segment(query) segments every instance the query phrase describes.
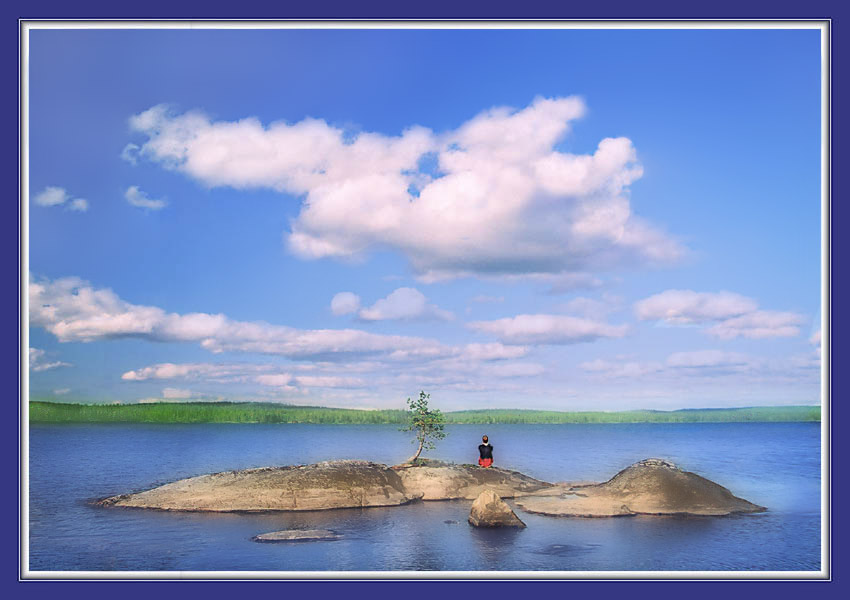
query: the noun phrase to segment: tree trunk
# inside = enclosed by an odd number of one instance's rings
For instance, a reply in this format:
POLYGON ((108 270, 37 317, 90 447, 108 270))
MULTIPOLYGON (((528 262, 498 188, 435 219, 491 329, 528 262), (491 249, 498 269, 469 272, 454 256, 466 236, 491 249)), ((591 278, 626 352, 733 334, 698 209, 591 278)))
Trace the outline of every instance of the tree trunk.
POLYGON ((419 456, 423 448, 424 443, 424 439, 420 439, 419 444, 419 446, 416 452, 412 457, 408 459, 407 463, 413 463, 419 456))

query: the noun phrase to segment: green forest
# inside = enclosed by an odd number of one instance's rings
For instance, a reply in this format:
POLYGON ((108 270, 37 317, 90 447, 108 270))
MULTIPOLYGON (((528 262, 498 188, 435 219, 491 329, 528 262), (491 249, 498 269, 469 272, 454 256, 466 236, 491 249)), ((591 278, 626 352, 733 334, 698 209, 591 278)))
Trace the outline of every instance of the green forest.
MULTIPOLYGON (((31 423, 292 423, 319 424, 405 424, 409 418, 406 410, 367 410, 298 406, 267 403, 204 402, 128 404, 80 404, 31 401, 29 405, 29 419, 31 423)), ((512 409, 469 410, 444 413, 447 424, 522 424, 641 423, 780 422, 820 422, 821 412, 820 406, 782 406, 778 407, 766 407, 686 409, 670 411, 643 410, 612 412, 568 412, 512 409)))

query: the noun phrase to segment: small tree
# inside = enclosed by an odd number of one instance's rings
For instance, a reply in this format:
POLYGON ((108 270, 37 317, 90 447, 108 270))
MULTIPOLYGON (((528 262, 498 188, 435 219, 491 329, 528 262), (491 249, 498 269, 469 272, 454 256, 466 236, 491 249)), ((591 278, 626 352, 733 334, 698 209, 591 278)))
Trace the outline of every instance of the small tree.
POLYGON ((415 431, 415 437, 413 443, 418 442, 417 452, 406 462, 412 463, 418 458, 423 449, 435 449, 434 440, 441 440, 447 435, 444 431, 445 418, 439 409, 429 409, 428 402, 430 395, 421 390, 418 400, 406 399, 409 407, 409 424, 401 431, 415 431))

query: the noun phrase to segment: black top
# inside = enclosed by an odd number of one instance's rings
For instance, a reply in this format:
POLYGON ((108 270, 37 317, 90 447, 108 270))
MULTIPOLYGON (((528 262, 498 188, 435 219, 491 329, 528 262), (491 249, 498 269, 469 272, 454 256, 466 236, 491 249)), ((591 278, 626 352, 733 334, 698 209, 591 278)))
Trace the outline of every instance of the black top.
POLYGON ((482 444, 478 447, 480 455, 480 458, 485 459, 493 459, 492 451, 494 446, 487 444, 482 444))

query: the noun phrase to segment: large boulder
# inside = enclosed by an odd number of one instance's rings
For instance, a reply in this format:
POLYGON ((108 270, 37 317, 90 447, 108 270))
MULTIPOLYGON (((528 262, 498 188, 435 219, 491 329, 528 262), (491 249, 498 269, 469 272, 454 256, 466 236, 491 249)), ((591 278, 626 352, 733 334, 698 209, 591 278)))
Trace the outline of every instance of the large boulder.
POLYGON ((468 520, 470 524, 476 527, 526 527, 525 523, 520 520, 513 511, 493 490, 487 489, 480 493, 472 505, 468 520))
POLYGON ((645 459, 621 471, 608 481, 600 484, 577 486, 570 487, 559 496, 524 498, 517 501, 517 506, 527 512, 558 516, 599 517, 641 514, 668 515, 680 514, 695 515, 726 515, 734 513, 763 512, 767 509, 735 496, 726 488, 696 474, 682 470, 670 462, 660 459, 645 459))
POLYGON ((365 461, 345 460, 319 463, 311 465, 261 468, 204 475, 181 480, 139 493, 116 496, 98 501, 102 505, 188 511, 299 511, 357 507, 390 506, 404 504, 418 498, 407 492, 397 472, 384 465, 365 461))
POLYGON ((487 488, 504 498, 510 498, 535 494, 544 494, 550 490, 558 490, 553 484, 538 480, 518 472, 493 467, 483 468, 477 466, 449 464, 436 461, 423 461, 424 464, 412 466, 402 465, 395 467, 408 494, 427 500, 465 499, 474 500, 487 488))

